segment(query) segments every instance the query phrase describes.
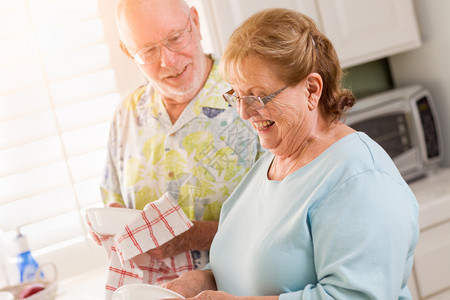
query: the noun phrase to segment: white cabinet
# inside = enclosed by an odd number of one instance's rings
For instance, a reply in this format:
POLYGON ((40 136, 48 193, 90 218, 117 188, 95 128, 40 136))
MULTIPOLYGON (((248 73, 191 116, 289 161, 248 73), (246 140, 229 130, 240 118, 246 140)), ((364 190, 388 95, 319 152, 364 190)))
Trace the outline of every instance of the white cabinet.
POLYGON ((388 56, 418 47, 421 43, 412 0, 376 0, 372 1, 364 0, 346 0, 342 1, 330 0, 317 0, 324 32, 332 41, 337 51, 342 65, 350 66, 388 56))
POLYGON ((244 0, 212 0, 210 1, 204 1, 203 5, 207 7, 206 10, 211 12, 211 18, 208 18, 209 26, 215 29, 211 32, 214 43, 217 46, 215 52, 219 55, 221 55, 232 32, 246 19, 256 12, 263 9, 280 7, 293 9, 304 13, 317 20, 318 16, 315 0, 244 0))
POLYGON ((450 299, 450 184, 450 168, 438 169, 436 173, 427 178, 411 183, 410 186, 417 198, 420 208, 419 220, 421 231, 419 241, 415 251, 415 255, 412 275, 409 281, 409 284, 415 299, 437 300, 450 299))
POLYGON ((336 48, 342 67, 348 67, 385 57, 418 47, 421 43, 412 0, 302 0, 247 0, 243 1, 237 0, 204 0, 203 4, 210 13, 208 17, 208 25, 212 28, 211 33, 215 47, 215 51, 219 56, 223 51, 229 37, 233 31, 237 27, 247 18, 254 13, 262 9, 274 7, 282 7, 297 10, 309 16, 315 20, 320 30, 330 38, 336 48))

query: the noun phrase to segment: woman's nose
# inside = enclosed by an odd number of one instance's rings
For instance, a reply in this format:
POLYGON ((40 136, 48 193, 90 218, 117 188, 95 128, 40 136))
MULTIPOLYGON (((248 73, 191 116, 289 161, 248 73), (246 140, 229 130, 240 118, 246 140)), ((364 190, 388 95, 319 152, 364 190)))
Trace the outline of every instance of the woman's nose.
POLYGON ((252 106, 247 104, 244 100, 240 100, 238 106, 238 111, 242 119, 246 120, 253 116, 253 115, 257 114, 257 110, 253 107, 252 106))

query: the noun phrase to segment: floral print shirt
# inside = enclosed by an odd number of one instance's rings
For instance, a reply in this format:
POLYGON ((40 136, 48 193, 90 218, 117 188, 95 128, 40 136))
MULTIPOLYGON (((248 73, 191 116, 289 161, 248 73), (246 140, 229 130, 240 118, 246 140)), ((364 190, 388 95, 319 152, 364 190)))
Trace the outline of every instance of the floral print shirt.
POLYGON ((150 202, 158 199, 167 191, 173 192, 181 208, 191 220, 218 221, 222 205, 244 176, 264 151, 260 146, 257 134, 250 124, 240 118, 237 112, 224 101, 222 94, 230 89, 229 85, 220 79, 217 59, 203 88, 195 98, 190 102, 176 122, 172 123, 160 97, 150 84, 139 88, 122 101, 116 112, 111 126, 107 162, 101 186, 103 202, 118 202, 129 208, 142 209, 150 202))

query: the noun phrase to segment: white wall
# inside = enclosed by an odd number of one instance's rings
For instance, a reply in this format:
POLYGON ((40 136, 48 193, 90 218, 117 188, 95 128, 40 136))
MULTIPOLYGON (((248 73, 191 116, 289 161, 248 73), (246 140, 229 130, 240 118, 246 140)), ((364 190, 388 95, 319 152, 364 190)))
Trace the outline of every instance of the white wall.
POLYGON ((213 17, 209 14, 207 12, 208 7, 204 6, 206 5, 205 1, 199 0, 185 0, 190 6, 194 6, 197 10, 199 15, 200 23, 200 27, 202 38, 202 46, 205 53, 212 53, 218 56, 219 51, 219 46, 217 45, 218 41, 214 40, 211 33, 212 31, 209 25, 213 22, 209 18, 213 17))
POLYGON ((450 20, 449 16, 450 8, 450 1, 446 0, 414 0, 420 29, 422 33, 423 46, 419 49, 392 57, 390 60, 394 83, 397 85, 403 85, 415 83, 423 84, 430 92, 436 103, 440 123, 442 128, 444 143, 444 166, 450 166, 450 20))
POLYGON ((115 9, 117 0, 112 1, 108 0, 97 0, 98 7, 101 15, 106 37, 110 52, 112 66, 116 71, 117 88, 122 97, 126 96, 140 85, 147 81, 143 74, 141 73, 130 59, 124 55, 120 48, 119 37, 115 19, 115 9))

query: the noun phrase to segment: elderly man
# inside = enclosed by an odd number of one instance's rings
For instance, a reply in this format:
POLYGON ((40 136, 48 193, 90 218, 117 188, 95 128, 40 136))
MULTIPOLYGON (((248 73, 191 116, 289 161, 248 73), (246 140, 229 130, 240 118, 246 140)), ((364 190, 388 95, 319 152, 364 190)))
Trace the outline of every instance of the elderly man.
MULTIPOLYGON (((208 262, 208 250, 217 228, 221 206, 263 151, 254 132, 222 98, 222 93, 228 90, 229 86, 221 80, 218 71, 218 62, 213 56, 205 54, 202 50, 199 17, 196 9, 187 5, 183 0, 120 0, 117 9, 117 22, 123 51, 147 77, 149 83, 136 89, 118 107, 111 127, 106 168, 101 187, 103 200, 106 205, 142 209, 149 203, 160 198, 167 190, 177 196, 177 203, 193 223, 193 227, 164 244, 146 252, 154 261, 141 268, 145 274, 136 280, 157 284, 176 277, 187 269, 180 268, 174 263, 170 264, 167 259, 184 252, 190 253, 193 263, 191 269, 200 268, 208 262)), ((108 287, 113 290, 122 284, 123 280, 108 287)))

